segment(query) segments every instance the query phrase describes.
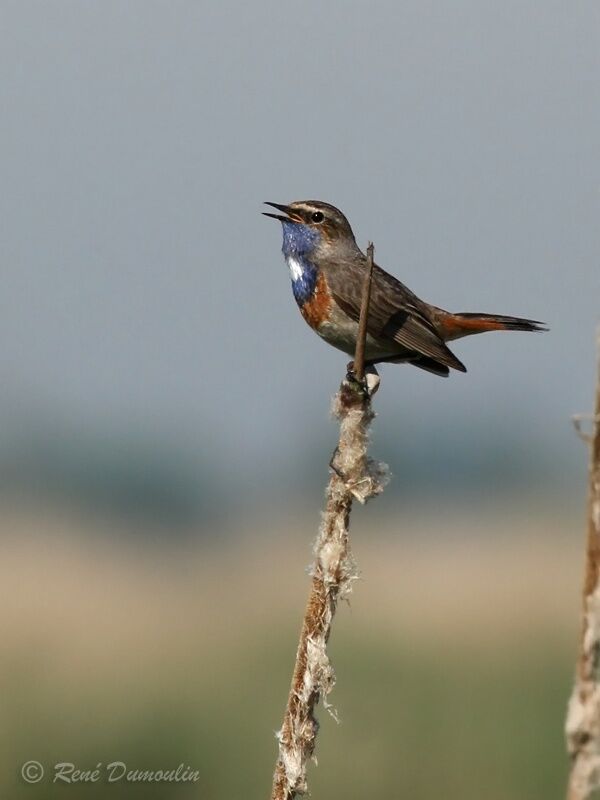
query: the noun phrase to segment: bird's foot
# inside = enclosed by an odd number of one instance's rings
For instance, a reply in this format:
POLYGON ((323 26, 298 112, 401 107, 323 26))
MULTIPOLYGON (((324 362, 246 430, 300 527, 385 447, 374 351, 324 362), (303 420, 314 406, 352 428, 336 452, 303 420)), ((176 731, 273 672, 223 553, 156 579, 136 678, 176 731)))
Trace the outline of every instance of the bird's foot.
POLYGON ((346 380, 350 383, 356 383, 358 382, 355 371, 354 366, 354 360, 349 361, 346 367, 347 372, 346 373, 346 380))
POLYGON ((346 382, 350 384, 353 388, 369 397, 375 394, 379 388, 380 378, 377 370, 374 364, 365 364, 365 376, 362 381, 357 378, 354 368, 354 361, 350 361, 347 365, 346 382))

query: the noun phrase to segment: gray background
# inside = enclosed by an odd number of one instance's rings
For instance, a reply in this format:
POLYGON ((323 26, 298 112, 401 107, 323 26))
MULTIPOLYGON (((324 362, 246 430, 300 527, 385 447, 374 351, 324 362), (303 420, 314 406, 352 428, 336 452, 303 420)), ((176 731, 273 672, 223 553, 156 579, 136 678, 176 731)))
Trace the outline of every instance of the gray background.
POLYGON ((9 473, 46 475, 64 460, 67 486, 81 461, 109 474, 124 460, 130 473, 172 465, 175 484, 190 481, 191 493, 230 483, 246 502, 274 488, 320 485, 335 431, 327 416, 329 399, 344 371, 346 356, 326 347, 303 323, 295 306, 281 254, 279 224, 260 216, 262 200, 324 199, 344 209, 360 242, 375 241, 377 260, 427 300, 448 308, 524 315, 547 321, 552 331, 545 335, 493 334, 455 344, 470 373, 443 380, 408 367, 384 367, 374 445, 401 475, 383 501, 394 506, 411 481, 468 488, 483 475, 568 486, 582 480, 586 456, 570 430, 569 415, 591 409, 594 375, 594 333, 599 311, 600 9, 596 3, 260 2, 4 2, 0 6, 0 227, 0 381, 0 454, 9 473))

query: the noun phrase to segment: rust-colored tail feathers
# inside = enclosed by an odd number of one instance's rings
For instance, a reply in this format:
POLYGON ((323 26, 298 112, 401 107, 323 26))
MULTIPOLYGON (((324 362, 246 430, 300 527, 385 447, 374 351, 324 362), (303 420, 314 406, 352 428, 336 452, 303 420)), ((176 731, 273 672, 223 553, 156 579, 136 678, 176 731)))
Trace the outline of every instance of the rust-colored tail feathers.
POLYGON ((479 313, 470 313, 463 312, 454 314, 449 313, 443 317, 442 324, 446 341, 461 338, 465 336, 476 334, 488 331, 506 330, 513 331, 528 331, 532 332, 548 330, 542 322, 528 319, 502 315, 495 315, 479 313))

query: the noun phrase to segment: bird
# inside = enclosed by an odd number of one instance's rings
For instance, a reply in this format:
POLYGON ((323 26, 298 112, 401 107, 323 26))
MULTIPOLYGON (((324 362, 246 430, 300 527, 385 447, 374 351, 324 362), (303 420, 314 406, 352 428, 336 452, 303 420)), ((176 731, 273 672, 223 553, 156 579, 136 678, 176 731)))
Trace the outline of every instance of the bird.
MULTIPOLYGON (((286 204, 264 203, 282 213, 262 212, 265 216, 281 221, 283 231, 282 251, 290 273, 293 295, 304 319, 321 338, 334 347, 350 355, 355 353, 363 285, 367 259, 357 244, 353 231, 345 215, 336 207, 323 201, 303 200, 286 204)), ((407 363, 438 376, 447 377, 451 370, 466 372, 466 367, 446 344, 456 339, 489 331, 505 330, 518 331, 547 331, 544 323, 531 319, 495 314, 465 312, 453 313, 425 302, 391 274, 374 264, 373 268, 365 350, 365 365, 371 367, 381 363, 407 363)))

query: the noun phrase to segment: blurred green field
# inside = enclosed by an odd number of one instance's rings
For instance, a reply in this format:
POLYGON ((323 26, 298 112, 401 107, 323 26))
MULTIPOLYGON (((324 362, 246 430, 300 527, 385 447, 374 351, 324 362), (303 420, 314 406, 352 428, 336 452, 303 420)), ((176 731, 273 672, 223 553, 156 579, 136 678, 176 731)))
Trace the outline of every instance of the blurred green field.
MULTIPOLYGON (((281 721, 308 582, 305 572, 314 520, 246 520, 235 542, 190 545, 167 551, 111 530, 103 537, 101 523, 65 516, 4 511, 1 525, 2 735, 1 798, 197 798, 219 800, 268 797, 276 750, 274 733, 281 721), (117 760, 139 769, 173 769, 182 762, 200 773, 196 784, 97 783, 74 786, 52 784, 52 764, 68 761, 85 770, 117 760), (34 758, 47 768, 41 783, 28 786, 19 775, 20 764, 34 758)), ((353 548, 364 578, 356 584, 352 604, 339 609, 330 650, 339 681, 330 699, 340 714, 340 725, 320 708, 319 765, 309 769, 311 797, 332 800, 374 798, 490 800, 545 800, 563 797, 566 771, 562 728, 572 673, 578 625, 578 598, 583 534, 581 520, 555 510, 535 518, 528 507, 489 514, 485 534, 480 531, 481 511, 446 518, 442 537, 430 517, 405 514, 400 531, 378 518, 377 541, 364 513, 355 518, 353 548)))

